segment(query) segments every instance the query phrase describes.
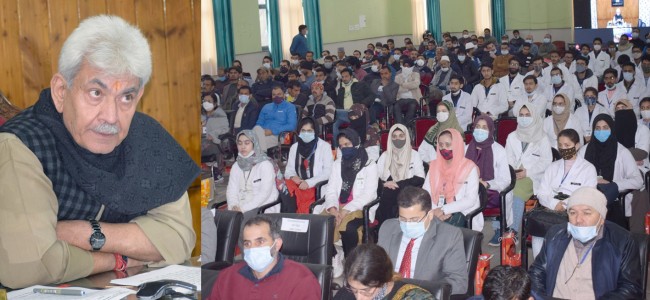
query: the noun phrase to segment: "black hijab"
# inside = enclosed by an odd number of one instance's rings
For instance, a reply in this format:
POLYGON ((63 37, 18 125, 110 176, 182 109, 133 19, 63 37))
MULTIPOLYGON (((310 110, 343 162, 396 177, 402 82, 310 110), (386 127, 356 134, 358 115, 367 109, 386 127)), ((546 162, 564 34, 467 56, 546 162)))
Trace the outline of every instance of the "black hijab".
POLYGON ((348 112, 348 116, 350 121, 350 128, 354 129, 359 136, 361 140, 361 144, 365 144, 366 140, 367 128, 369 124, 369 120, 368 111, 364 104, 357 103, 352 105, 348 112), (354 120, 349 117, 354 117, 358 117, 354 120))
POLYGON ((614 131, 616 134, 617 141, 627 148, 633 148, 635 145, 635 136, 637 129, 637 119, 635 114, 632 109, 622 109, 615 112, 616 126, 614 131))
POLYGON ((300 137, 297 138, 298 147, 297 145, 297 152, 295 164, 295 168, 297 173, 303 179, 308 179, 313 177, 313 171, 315 158, 315 154, 317 146, 319 133, 319 129, 317 124, 312 117, 306 117, 301 119, 297 128, 298 136, 303 126, 307 124, 311 124, 314 130, 315 138, 308 143, 304 142, 300 137))
POLYGON ((611 182, 612 181, 615 167, 615 162, 617 155, 617 146, 618 144, 616 134, 614 121, 610 115, 606 114, 600 114, 593 119, 592 132, 595 132, 595 128, 597 123, 602 120, 607 123, 611 130, 611 134, 605 142, 601 142, 594 137, 588 144, 585 155, 585 159, 594 165, 598 175, 611 182))
POLYGON ((341 192, 339 198, 339 203, 344 204, 348 203, 349 197, 352 193, 352 189, 357 175, 362 168, 366 166, 368 159, 367 153, 364 147, 362 146, 360 137, 357 132, 350 128, 346 128, 340 132, 337 138, 344 136, 352 142, 354 148, 356 148, 356 152, 354 156, 348 159, 341 157, 341 175, 342 181, 341 192))

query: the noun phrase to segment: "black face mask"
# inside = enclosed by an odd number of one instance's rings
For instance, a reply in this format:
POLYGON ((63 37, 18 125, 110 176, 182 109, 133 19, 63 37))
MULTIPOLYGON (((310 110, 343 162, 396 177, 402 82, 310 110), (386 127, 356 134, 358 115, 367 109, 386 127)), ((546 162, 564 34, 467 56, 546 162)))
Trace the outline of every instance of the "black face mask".
POLYGON ((281 67, 280 70, 281 73, 287 73, 289 71, 288 68, 284 67, 281 67))

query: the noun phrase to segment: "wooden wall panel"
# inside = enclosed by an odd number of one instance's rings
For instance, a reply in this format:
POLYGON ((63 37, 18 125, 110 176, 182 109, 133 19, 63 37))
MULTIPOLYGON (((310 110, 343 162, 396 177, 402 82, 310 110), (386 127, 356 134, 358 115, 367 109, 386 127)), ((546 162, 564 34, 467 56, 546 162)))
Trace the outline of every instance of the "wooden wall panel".
MULTIPOLYGON (((139 110, 157 119, 198 163, 200 159, 200 103, 199 99, 200 21, 200 0, 1 0, 0 8, 0 88, 14 104, 22 108, 29 107, 35 103, 41 90, 48 87, 52 76, 57 70, 59 54, 64 41, 83 19, 97 14, 114 14, 139 27, 149 42, 152 52, 153 73, 139 104, 139 110)), ((200 180, 196 180, 190 193, 190 198, 197 237, 200 237, 200 193, 196 191, 200 180)), ((199 240, 193 255, 200 254, 199 240)))

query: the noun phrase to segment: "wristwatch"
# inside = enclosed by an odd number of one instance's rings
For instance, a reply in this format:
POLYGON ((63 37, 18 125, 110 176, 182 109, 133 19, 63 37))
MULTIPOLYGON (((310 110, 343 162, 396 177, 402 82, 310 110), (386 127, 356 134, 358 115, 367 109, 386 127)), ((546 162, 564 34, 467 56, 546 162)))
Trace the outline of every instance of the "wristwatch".
POLYGON ((99 250, 104 246, 106 239, 105 235, 101 232, 101 227, 98 221, 90 219, 89 221, 92 227, 93 231, 89 239, 89 242, 93 251, 97 251, 99 250))

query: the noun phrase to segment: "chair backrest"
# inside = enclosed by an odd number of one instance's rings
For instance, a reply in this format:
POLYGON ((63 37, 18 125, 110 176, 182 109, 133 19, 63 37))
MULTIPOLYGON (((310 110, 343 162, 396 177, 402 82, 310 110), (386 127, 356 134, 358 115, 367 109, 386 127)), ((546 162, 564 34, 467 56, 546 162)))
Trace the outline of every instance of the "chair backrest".
POLYGON ((201 271, 201 292, 203 296, 203 298, 208 299, 209 295, 210 295, 217 278, 220 271, 202 268, 201 271))
POLYGON ((496 130, 496 139, 498 143, 505 147, 507 138, 510 133, 516 130, 517 124, 516 118, 512 117, 499 118, 501 119, 496 120, 495 124, 496 130))
POLYGON ((483 233, 468 229, 464 228, 460 228, 463 236, 464 250, 465 248, 468 277, 468 284, 467 295, 474 295, 474 282, 478 259, 481 251, 481 245, 483 237, 483 233))
POLYGON ((264 214, 275 221, 281 229, 281 236, 283 240, 283 245, 280 252, 288 258, 297 262, 315 264, 332 265, 334 224, 335 220, 333 216, 306 214, 274 213, 272 214, 264 214), (282 227, 283 222, 292 222, 291 225, 301 222, 305 220, 309 221, 305 232, 286 223, 284 231, 282 227))
POLYGON ((648 235, 639 233, 632 233, 632 237, 636 242, 640 252, 640 261, 642 269, 642 277, 643 295, 646 295, 647 286, 648 270, 648 245, 650 241, 650 237, 648 235))
POLYGON ((552 147, 551 149, 553 158, 553 161, 556 161, 562 158, 561 155, 557 149, 552 147))
POLYGON ((303 263, 303 265, 307 267, 314 274, 318 281, 321 287, 321 300, 328 300, 332 298, 332 291, 331 287, 333 278, 332 277, 332 266, 319 264, 315 264, 303 263))
POLYGON ((423 280, 411 279, 405 278, 407 279, 401 279, 401 281, 410 284, 416 285, 420 287, 429 291, 433 295, 434 299, 449 299, 451 295, 451 285, 446 282, 436 282, 423 280))
POLYGON ((412 120, 411 125, 410 123, 412 129, 414 142, 414 147, 417 148, 422 142, 427 132, 431 127, 437 123, 437 120, 433 117, 420 117, 412 120))
POLYGON ((241 212, 226 210, 220 210, 215 210, 215 215, 214 219, 217 230, 217 253, 216 251, 215 261, 221 261, 233 263, 235 254, 235 249, 238 242, 243 218, 243 214, 241 212))

